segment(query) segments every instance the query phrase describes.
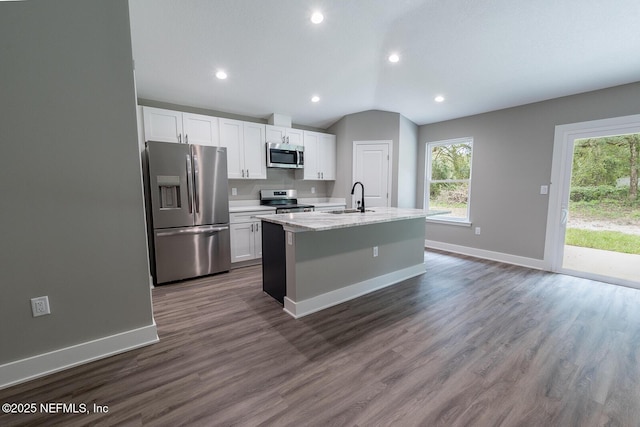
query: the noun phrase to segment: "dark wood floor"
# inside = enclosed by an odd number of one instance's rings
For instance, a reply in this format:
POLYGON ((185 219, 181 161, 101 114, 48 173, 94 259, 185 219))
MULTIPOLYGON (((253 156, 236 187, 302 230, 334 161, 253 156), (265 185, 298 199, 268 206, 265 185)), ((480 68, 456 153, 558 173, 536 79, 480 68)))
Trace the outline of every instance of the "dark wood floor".
POLYGON ((640 291, 508 265, 437 252, 426 252, 427 274, 299 320, 291 319, 275 301, 261 292, 261 267, 249 267, 201 280, 156 288, 152 293, 160 343, 0 391, 0 402, 57 402, 108 405, 108 415, 21 416, 0 414, 0 425, 76 425, 317 426, 322 425, 349 426, 640 426, 640 291))

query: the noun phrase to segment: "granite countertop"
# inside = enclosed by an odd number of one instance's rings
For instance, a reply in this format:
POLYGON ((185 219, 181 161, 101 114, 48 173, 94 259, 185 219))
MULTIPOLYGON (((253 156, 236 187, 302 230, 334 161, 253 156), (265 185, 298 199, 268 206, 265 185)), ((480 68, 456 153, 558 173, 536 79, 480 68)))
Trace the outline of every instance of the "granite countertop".
POLYGON ((297 231, 321 231, 358 226, 409 219, 424 218, 429 215, 429 212, 421 209, 413 209, 386 207, 375 207, 365 213, 355 212, 357 213, 334 214, 327 212, 306 212, 283 214, 259 215, 255 218, 285 226, 291 227, 297 231))
MULTIPOLYGON (((259 211, 273 211, 276 207, 260 205, 258 200, 243 200, 241 201, 230 201, 229 206, 229 212, 232 213, 250 212, 259 211)), ((298 199, 298 204, 310 204, 319 208, 326 207, 334 207, 338 208, 346 204, 344 199, 315 199, 309 198, 307 199, 298 199)))

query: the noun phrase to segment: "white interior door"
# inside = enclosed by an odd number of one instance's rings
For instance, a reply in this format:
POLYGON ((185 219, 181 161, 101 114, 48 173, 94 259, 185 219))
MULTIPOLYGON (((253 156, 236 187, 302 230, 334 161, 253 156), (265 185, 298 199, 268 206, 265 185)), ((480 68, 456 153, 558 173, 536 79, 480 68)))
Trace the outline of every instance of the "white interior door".
MULTIPOLYGON (((354 151, 353 182, 359 181, 363 183, 365 190, 365 206, 368 208, 380 206, 386 207, 390 206, 390 183, 391 141, 354 141, 354 151)), ((357 207, 357 202, 362 197, 358 186, 352 200, 352 207, 357 207)))

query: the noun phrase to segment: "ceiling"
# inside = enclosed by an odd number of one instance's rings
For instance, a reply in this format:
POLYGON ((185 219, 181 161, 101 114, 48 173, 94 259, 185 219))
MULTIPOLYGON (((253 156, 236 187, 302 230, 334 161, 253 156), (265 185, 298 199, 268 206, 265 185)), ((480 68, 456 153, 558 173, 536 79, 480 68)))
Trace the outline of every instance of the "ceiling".
POLYGON ((291 116, 293 123, 325 129, 346 114, 374 109, 398 112, 420 125, 623 84, 640 81, 640 1, 636 0, 185 0, 130 0, 131 27, 138 96, 142 98, 260 118, 279 113, 291 116), (321 24, 312 24, 309 18, 318 9, 325 17, 321 24), (218 80, 214 74, 221 68, 229 74, 227 80, 218 80), (395 65, 386 59, 393 51, 401 57, 395 65), (446 97, 443 103, 433 101, 438 94, 446 97), (319 95, 320 101, 312 104, 311 95, 319 95))

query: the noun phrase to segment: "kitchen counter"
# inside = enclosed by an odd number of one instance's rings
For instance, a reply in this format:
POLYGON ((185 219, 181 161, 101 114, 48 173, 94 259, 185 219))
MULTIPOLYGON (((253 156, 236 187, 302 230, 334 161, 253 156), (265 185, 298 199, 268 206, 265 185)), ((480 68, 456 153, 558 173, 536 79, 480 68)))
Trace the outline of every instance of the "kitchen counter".
POLYGON ((306 212, 285 214, 259 215, 255 218, 287 227, 288 230, 296 232, 307 231, 322 231, 361 226, 379 223, 427 217, 431 214, 427 211, 419 209, 413 209, 386 207, 375 207, 363 213, 359 212, 353 213, 344 213, 338 214, 326 212, 306 212))
POLYGON ((324 212, 312 212, 257 216, 262 222, 262 252, 263 290, 284 305, 284 311, 296 318, 301 317, 425 273, 424 258, 425 218, 430 213, 424 210, 374 207, 371 212, 335 214, 324 212))
MULTIPOLYGON (((238 201, 234 200, 229 202, 229 212, 231 213, 254 212, 265 211, 266 214, 269 211, 273 211, 275 208, 271 206, 260 205, 258 200, 242 200, 238 201)), ((309 198, 305 199, 298 199, 298 203, 314 205, 317 210, 333 208, 336 209, 342 209, 346 205, 344 199, 336 198, 309 198)))

